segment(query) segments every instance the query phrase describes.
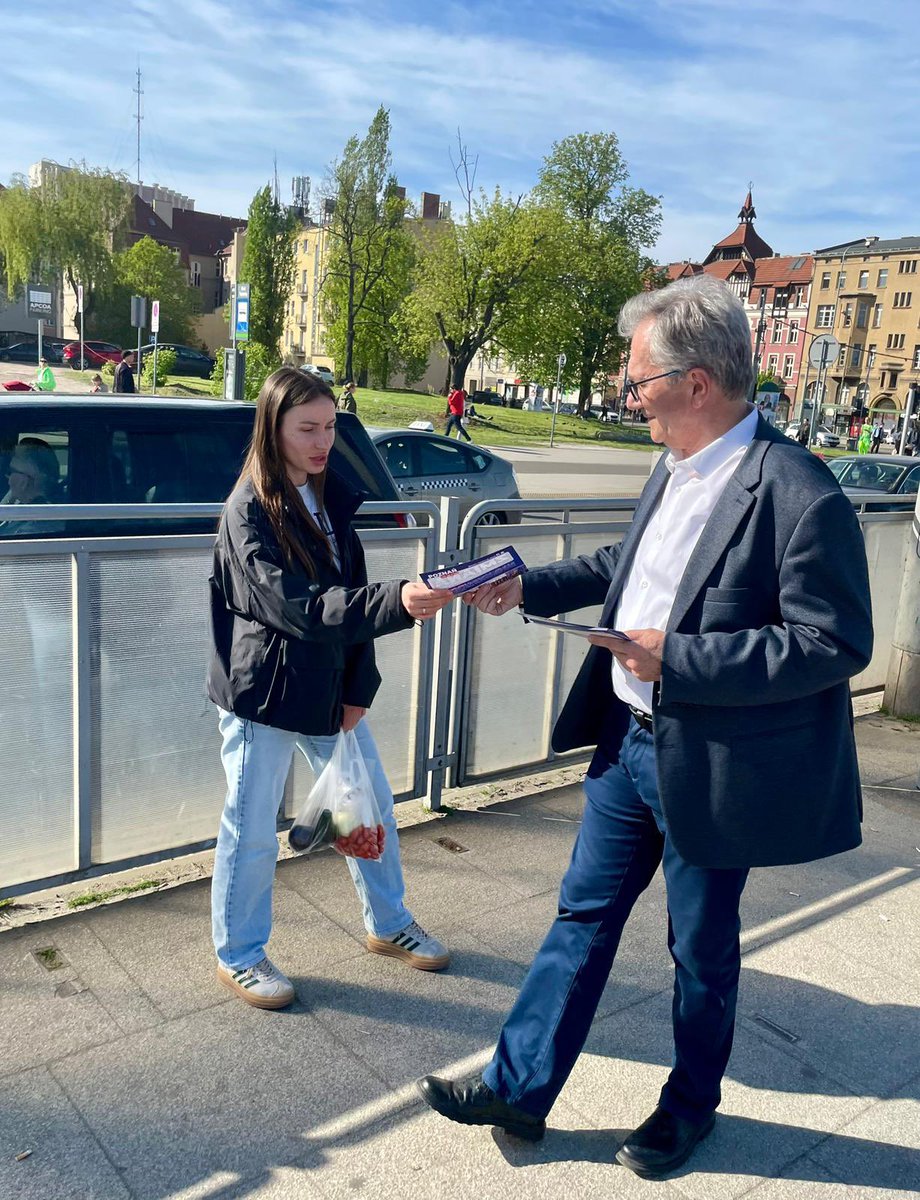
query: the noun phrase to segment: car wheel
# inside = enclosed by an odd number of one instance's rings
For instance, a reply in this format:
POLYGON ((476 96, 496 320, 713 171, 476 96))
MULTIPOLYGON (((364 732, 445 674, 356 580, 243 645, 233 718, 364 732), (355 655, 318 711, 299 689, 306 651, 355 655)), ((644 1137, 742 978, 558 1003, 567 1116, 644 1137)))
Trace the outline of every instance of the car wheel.
POLYGON ((507 524, 507 514, 498 512, 487 512, 477 519, 475 523, 475 527, 497 526, 507 524))
POLYGON ((9 355, 1 351, 0 352, 0 361, 6 362, 10 361, 9 359, 9 355))

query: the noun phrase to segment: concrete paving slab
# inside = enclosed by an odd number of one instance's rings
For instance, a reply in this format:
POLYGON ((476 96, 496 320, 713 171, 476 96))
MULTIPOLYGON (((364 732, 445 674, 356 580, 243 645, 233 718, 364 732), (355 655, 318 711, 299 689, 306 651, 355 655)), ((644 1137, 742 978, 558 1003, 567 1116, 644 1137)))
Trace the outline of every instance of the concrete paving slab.
POLYGON ((122 1040, 118 1044, 75 1055, 56 1065, 56 1076, 137 1200, 163 1200, 184 1189, 203 1186, 215 1173, 228 1172, 242 1180, 265 1178, 267 1172, 302 1156, 304 1131, 355 1106, 383 1096, 387 1087, 300 1005, 283 1013, 258 1011, 231 998, 225 1003, 122 1040))
POLYGON ((920 730, 917 726, 879 714, 870 714, 857 719, 855 727, 861 778, 864 785, 881 784, 912 773, 915 783, 917 769, 920 762, 920 730))
POLYGON ((821 937, 798 934, 744 956, 739 1011, 744 1021, 755 1022, 763 1038, 861 1095, 875 1098, 891 1094, 917 1073, 917 1054, 905 1054, 905 1046, 916 1046, 917 988, 899 978, 868 968, 821 937), (763 1018, 797 1040, 791 1041, 761 1024, 763 1018))
POLYGON ((131 1195, 113 1166, 59 1085, 47 1069, 37 1068, 3 1080, 3 1102, 0 1106, 0 1195, 11 1200, 120 1200, 131 1200, 131 1195), (16 1162, 17 1156, 27 1153, 28 1157, 16 1162))
MULTIPOLYGON (((439 936, 461 916, 496 910, 519 899, 522 893, 472 863, 468 854, 455 854, 437 844, 435 839, 449 833, 441 821, 400 831, 400 845, 406 888, 406 903, 419 923, 439 936)), ((328 917, 359 937, 363 936, 361 909, 347 867, 336 854, 320 854, 307 858, 293 858, 279 865, 278 880, 283 886, 305 898, 328 917)))
MULTIPOLYGON (((214 982, 215 957, 210 932, 210 881, 196 882, 163 892, 139 897, 125 904, 97 909, 92 916, 94 933, 133 978, 144 980, 147 993, 165 1017, 171 1019, 221 1001, 228 994, 214 982)), ((274 928, 269 953, 276 954, 280 965, 295 960, 303 970, 311 968, 321 961, 336 960, 361 953, 361 945, 296 893, 276 887, 274 899, 274 928)))
POLYGON ((8 932, 0 940, 0 1078, 50 1062, 84 1048, 109 1042, 122 1036, 122 1031, 112 1015, 81 979, 77 969, 60 949, 56 927, 36 926, 8 932), (32 954, 38 950, 53 951, 61 965, 48 971, 32 954))
POLYGON ((908 1090, 884 1103, 874 1103, 812 1151, 810 1156, 837 1179, 852 1188, 874 1188, 882 1190, 886 1196, 916 1196, 920 1189, 920 1106, 916 1079, 908 1090))
MULTIPOLYGON (((739 1026, 723 1090, 723 1100, 715 1130, 694 1154, 690 1163, 672 1178, 683 1194, 702 1200, 740 1196, 819 1143, 829 1131, 839 1128, 866 1107, 866 1099, 853 1095, 827 1076, 771 1047, 750 1028, 739 1026)), ((594 1024, 586 1048, 560 1097, 598 1128, 633 1129, 651 1113, 670 1068, 672 1045, 669 997, 660 996, 594 1024)))

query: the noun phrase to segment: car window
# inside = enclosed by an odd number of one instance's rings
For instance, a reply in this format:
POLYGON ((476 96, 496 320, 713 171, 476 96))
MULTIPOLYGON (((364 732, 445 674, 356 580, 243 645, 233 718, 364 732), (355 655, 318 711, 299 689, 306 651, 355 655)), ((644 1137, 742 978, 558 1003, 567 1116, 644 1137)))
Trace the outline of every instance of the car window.
POLYGON ((251 431, 246 423, 235 422, 208 422, 207 428, 188 427, 175 429, 113 428, 110 446, 109 465, 114 500, 127 503, 222 503, 228 496, 239 474, 251 431))
POLYGON ((913 467, 898 489, 898 494, 903 494, 916 495, 920 489, 920 465, 913 467))
POLYGON ((377 501, 390 501, 398 498, 392 479, 377 450, 367 433, 356 417, 340 414, 336 423, 336 439, 330 466, 355 490, 366 493, 369 499, 377 501))
POLYGON ((439 442, 423 438, 416 438, 417 464, 418 474, 423 476, 469 474, 471 470, 471 461, 461 447, 444 442, 439 442))
POLYGON ((847 482, 845 477, 849 470, 853 465, 853 460, 837 458, 826 463, 827 467, 842 486, 847 482))
POLYGON ((851 463, 851 468, 843 481, 844 486, 871 491, 887 491, 894 487, 903 469, 895 464, 889 464, 867 461, 856 460, 851 463))
POLYGON ((406 478, 414 473, 413 466, 413 458, 411 446, 411 439, 394 437, 382 442, 377 443, 378 447, 390 473, 394 479, 406 478))

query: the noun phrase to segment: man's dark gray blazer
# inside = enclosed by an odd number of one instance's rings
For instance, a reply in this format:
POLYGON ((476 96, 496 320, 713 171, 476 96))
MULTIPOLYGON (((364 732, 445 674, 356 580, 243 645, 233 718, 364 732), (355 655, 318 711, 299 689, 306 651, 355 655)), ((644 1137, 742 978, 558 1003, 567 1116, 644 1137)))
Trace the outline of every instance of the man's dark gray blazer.
MULTIPOLYGON (((726 868, 804 862, 853 848, 860 843, 861 799, 848 680, 868 665, 873 647, 867 562, 861 533, 852 507, 821 460, 760 420, 755 437, 707 522, 679 584, 668 623, 654 711, 654 738, 662 806, 675 849, 691 865, 726 868)), ((621 544, 584 557, 528 571, 523 578, 524 610, 545 617, 603 603, 602 625, 610 625, 638 542, 669 477, 663 456, 641 495, 630 530, 621 544)), ((552 743, 557 752, 593 744, 614 763, 629 721, 628 709, 612 692, 610 651, 592 646, 556 723, 552 743)))

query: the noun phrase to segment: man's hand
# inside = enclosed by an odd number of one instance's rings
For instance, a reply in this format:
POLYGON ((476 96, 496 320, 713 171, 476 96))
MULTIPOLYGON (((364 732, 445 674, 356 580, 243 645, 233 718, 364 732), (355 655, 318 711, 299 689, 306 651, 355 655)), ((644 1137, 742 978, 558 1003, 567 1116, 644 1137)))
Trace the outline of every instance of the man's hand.
POLYGON ((403 606, 413 619, 425 621, 432 618, 443 608, 450 603, 454 598, 451 592, 445 589, 431 590, 426 584, 418 582, 404 584, 401 591, 401 601, 403 606))
POLYGON ((354 729, 367 712, 366 708, 347 704, 343 704, 343 716, 341 726, 342 731, 346 733, 354 729))
POLYGON ((661 678, 661 667, 665 635, 664 631, 653 629, 624 631, 630 640, 627 642, 620 639, 594 635, 588 639, 592 644, 608 649, 621 665, 640 682, 655 682, 661 678))
POLYGON ((517 608, 523 601, 523 590, 521 576, 516 576, 500 582, 486 584, 473 591, 464 594, 462 598, 465 604, 474 606, 483 613, 500 616, 517 608))

